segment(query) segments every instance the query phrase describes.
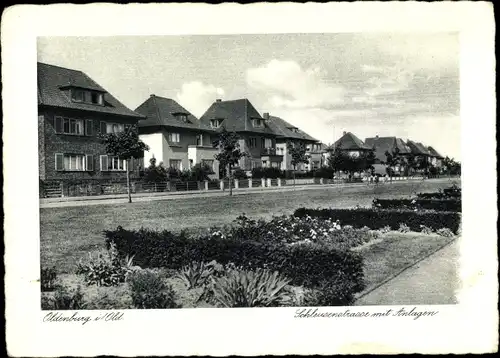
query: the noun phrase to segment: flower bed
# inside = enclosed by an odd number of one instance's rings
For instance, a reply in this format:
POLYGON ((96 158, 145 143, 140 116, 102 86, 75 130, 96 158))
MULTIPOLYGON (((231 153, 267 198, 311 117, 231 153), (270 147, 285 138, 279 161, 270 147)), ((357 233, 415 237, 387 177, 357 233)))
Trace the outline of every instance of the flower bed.
POLYGON ((451 199, 424 199, 418 198, 416 199, 374 199, 372 206, 375 209, 388 209, 429 210, 444 211, 457 212, 461 212, 461 200, 453 198, 451 199))
POLYGON ((334 220, 338 220, 344 224, 351 225, 355 228, 359 228, 367 226, 371 229, 381 229, 387 226, 394 230, 398 230, 401 224, 407 225, 409 230, 418 232, 422 230, 422 227, 428 227, 436 231, 443 228, 449 228, 453 233, 457 234, 459 230, 461 219, 461 215, 456 212, 442 212, 424 211, 402 210, 378 210, 365 208, 349 209, 314 209, 300 208, 295 211, 293 215, 297 217, 304 217, 308 216, 318 218, 334 220))

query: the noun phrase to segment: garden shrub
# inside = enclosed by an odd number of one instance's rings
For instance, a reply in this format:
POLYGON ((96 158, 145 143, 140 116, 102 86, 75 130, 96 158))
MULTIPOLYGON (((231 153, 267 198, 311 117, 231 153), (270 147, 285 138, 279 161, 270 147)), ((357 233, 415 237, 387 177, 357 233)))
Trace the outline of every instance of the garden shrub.
POLYGON ((101 250, 93 255, 90 252, 87 260, 80 260, 77 267, 76 273, 84 276, 85 281, 88 285, 107 286, 115 286, 121 283, 125 282, 126 277, 132 270, 132 257, 127 256, 123 259, 120 259, 115 244, 110 244, 107 250, 101 250))
POLYGON ((390 226, 388 225, 387 225, 379 229, 379 230, 382 234, 390 232, 392 230, 390 226))
POLYGON ((434 198, 428 199, 417 198, 415 199, 374 199, 372 206, 375 209, 411 209, 444 211, 457 212, 461 212, 461 200, 454 198, 448 198, 438 199, 434 198))
POLYGON ((41 290, 42 292, 51 291, 55 289, 56 287, 57 273, 55 267, 55 266, 51 267, 41 268, 41 290))
POLYGON ((457 233, 460 225, 461 217, 461 213, 451 212, 417 211, 407 210, 377 210, 365 208, 351 209, 315 209, 299 208, 294 212, 294 216, 301 217, 311 216, 317 218, 337 220, 343 224, 347 225, 351 225, 357 229, 366 225, 375 230, 389 225, 394 230, 398 229, 400 223, 405 223, 411 230, 417 232, 421 229, 420 225, 426 225, 434 230, 437 230, 444 227, 449 228, 452 232, 457 233))
POLYGON ((198 262, 194 261, 189 264, 181 268, 181 270, 175 275, 178 277, 185 283, 188 289, 190 289, 203 286, 214 270, 213 264, 206 264, 203 262, 198 262))
POLYGON ((76 289, 71 289, 65 286, 58 286, 55 291, 53 296, 48 296, 42 295, 42 299, 41 304, 42 310, 74 310, 85 309, 85 304, 83 294, 79 285, 76 289))
POLYGON ((334 280, 321 282, 316 289, 311 290, 306 293, 303 300, 303 306, 346 306, 354 304, 355 298, 354 294, 356 291, 350 286, 351 282, 348 280, 344 280, 340 277, 336 277, 334 280))
POLYGON ((429 235, 433 233, 434 231, 430 228, 424 225, 421 225, 421 230, 420 230, 423 234, 427 234, 429 235))
POLYGON ((176 308, 181 308, 176 302, 176 296, 171 286, 166 284, 162 279, 159 274, 149 270, 140 270, 132 273, 128 278, 128 282, 130 287, 132 302, 135 308, 142 309, 153 309, 176 308))
POLYGON ((404 223, 400 223, 400 225, 398 229, 398 232, 403 233, 407 233, 411 231, 409 227, 404 223))
POLYGON ((454 235, 452 231, 447 228, 442 228, 438 230, 437 229, 436 233, 441 236, 446 237, 453 237, 454 235))
POLYGON ((324 280, 329 281, 340 275, 343 279, 351 281, 351 288, 357 292, 364 289, 362 257, 357 253, 340 249, 331 245, 312 242, 306 245, 285 245, 281 242, 269 242, 216 235, 208 235, 195 238, 188 238, 184 233, 176 234, 166 231, 156 231, 141 229, 137 231, 130 231, 119 227, 116 231, 105 231, 107 244, 115 243, 120 255, 133 255, 137 264, 144 268, 150 268, 159 267, 173 269, 179 269, 193 261, 206 262, 215 261, 223 265, 232 263, 245 269, 254 269, 261 268, 276 271, 290 279, 292 285, 314 287, 324 280))
POLYGON ((226 271, 225 275, 214 278, 210 289, 213 291, 213 299, 220 305, 224 307, 272 307, 290 305, 292 301, 292 296, 287 287, 290 280, 282 276, 276 271, 272 272, 268 270, 258 268, 254 270, 236 269, 231 269, 226 271))

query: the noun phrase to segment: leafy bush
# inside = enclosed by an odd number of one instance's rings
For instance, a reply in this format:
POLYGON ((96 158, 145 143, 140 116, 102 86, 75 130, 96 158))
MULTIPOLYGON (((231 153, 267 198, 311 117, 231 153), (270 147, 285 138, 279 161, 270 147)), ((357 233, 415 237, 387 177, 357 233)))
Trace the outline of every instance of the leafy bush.
POLYGON ((446 228, 442 228, 438 230, 437 229, 436 233, 441 236, 446 237, 453 237, 454 235, 452 231, 450 229, 446 228))
POLYGON ((83 298, 83 294, 79 285, 76 289, 71 289, 65 286, 57 287, 53 296, 42 296, 41 306, 43 310, 74 310, 85 309, 85 303, 83 298))
POLYGON ((391 231, 392 230, 390 226, 387 225, 379 229, 380 232, 384 234, 385 233, 387 233, 391 231))
POLYGON ((372 205, 373 209, 406 209, 411 210, 415 209, 422 210, 435 210, 440 211, 461 212, 461 200, 453 198, 451 199, 435 199, 437 198, 427 199, 417 198, 415 199, 374 199, 372 205))
POLYGON ((149 270, 141 270, 132 273, 129 277, 128 280, 131 292, 132 301, 135 308, 144 309, 153 309, 176 308, 180 307, 176 302, 176 296, 171 286, 166 284, 158 274, 149 270))
POLYGON ((352 283, 339 277, 331 281, 325 281, 319 284, 317 288, 306 293, 303 303, 304 306, 343 306, 352 305, 355 300, 354 291, 350 284, 352 283))
POLYGON ((357 209, 312 209, 300 208, 295 211, 294 216, 301 217, 311 216, 316 218, 338 220, 343 224, 350 225, 357 228, 367 225, 372 229, 376 230, 389 225, 394 230, 398 229, 400 223, 404 223, 409 227, 411 231, 420 231, 420 225, 426 225, 434 230, 437 230, 444 227, 449 229, 454 233, 458 232, 461 220, 461 213, 451 212, 417 211, 405 210, 378 210, 361 208, 357 209))
POLYGON ((335 173, 334 169, 330 167, 324 166, 318 169, 313 172, 313 176, 316 178, 332 179, 335 173))
POLYGON ((213 264, 206 264, 203 262, 198 262, 194 261, 189 264, 185 266, 175 275, 184 281, 188 289, 199 287, 204 285, 214 270, 213 264))
POLYGON ((264 167, 258 167, 252 169, 252 179, 269 178, 274 179, 278 178, 282 178, 284 176, 283 171, 282 172, 279 168, 269 167, 270 168, 264 167))
POLYGON ((400 223, 400 225, 398 229, 398 232, 403 233, 407 233, 411 231, 409 227, 404 223, 400 223))
POLYGON ((258 240, 249 238, 231 237, 220 235, 207 235, 194 238, 188 238, 185 233, 175 234, 168 231, 161 232, 142 229, 135 231, 124 230, 120 226, 117 230, 105 232, 107 244, 115 243, 121 255, 133 255, 138 265, 145 268, 160 267, 172 269, 178 269, 194 261, 205 262, 215 261, 223 265, 232 263, 245 269, 254 269, 261 268, 276 271, 291 279, 291 284, 300 286, 315 287, 322 281, 330 281, 336 277, 351 281, 352 290, 360 291, 364 288, 362 258, 358 253, 340 249, 331 245, 313 242, 306 245, 285 245, 281 242, 258 240))
POLYGON ((276 271, 273 272, 258 268, 254 270, 236 269, 228 270, 224 276, 214 278, 212 287, 214 300, 224 307, 271 307, 289 305, 292 300, 290 292, 287 288, 289 280, 283 277, 276 271))
POLYGON ((128 256, 124 259, 120 259, 115 245, 111 243, 107 251, 102 250, 98 252, 94 256, 90 252, 87 260, 80 260, 77 267, 76 273, 79 274, 84 275, 85 281, 88 285, 107 286, 115 286, 125 281, 126 277, 132 270, 132 258, 128 256))
POLYGON ((459 187, 455 184, 452 185, 452 186, 444 189, 437 192, 429 193, 421 193, 417 194, 417 197, 423 199, 460 199, 461 197, 461 188, 459 187))
POLYGON ((248 177, 245 171, 240 168, 238 168, 233 171, 233 177, 234 179, 243 180, 248 179, 248 177))
POLYGON ((56 286, 57 274, 55 267, 51 267, 43 268, 41 270, 41 291, 43 292, 50 291, 54 290, 56 286))

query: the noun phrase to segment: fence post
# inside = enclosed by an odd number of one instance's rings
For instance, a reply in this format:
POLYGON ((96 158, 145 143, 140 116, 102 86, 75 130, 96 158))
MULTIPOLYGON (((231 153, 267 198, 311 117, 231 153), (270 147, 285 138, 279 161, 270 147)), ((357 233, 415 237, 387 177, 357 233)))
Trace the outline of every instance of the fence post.
POLYGON ((323 185, 324 183, 324 179, 322 176, 320 179, 320 184, 323 185))
POLYGON ((239 189, 239 181, 238 179, 234 179, 234 189, 239 189))
POLYGON ((208 191, 209 190, 208 185, 208 181, 206 180, 205 179, 204 184, 205 191, 208 191))
POLYGON ((281 187, 282 185, 281 178, 277 178, 277 183, 278 187, 281 187))
POLYGON ((247 187, 252 188, 253 183, 253 179, 251 178, 249 178, 248 181, 249 186, 247 187))
POLYGON ((222 179, 220 182, 220 190, 223 191, 224 189, 224 182, 222 179))
POLYGON ((266 186, 266 179, 265 178, 261 178, 261 186, 264 187, 266 186))
POLYGON ((61 197, 62 197, 66 196, 64 194, 64 188, 65 190, 64 185, 62 181, 60 183, 61 197))
POLYGON ((267 186, 270 187, 272 186, 272 180, 273 179, 269 178, 267 180, 267 186))
POLYGON ((167 191, 171 191, 171 182, 170 181, 166 182, 167 186, 166 184, 167 191))

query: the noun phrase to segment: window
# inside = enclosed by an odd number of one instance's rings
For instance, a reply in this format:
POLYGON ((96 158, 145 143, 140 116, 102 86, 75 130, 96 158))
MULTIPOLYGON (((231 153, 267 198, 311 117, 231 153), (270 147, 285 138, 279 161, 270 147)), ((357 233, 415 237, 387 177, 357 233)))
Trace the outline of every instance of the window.
POLYGON ((84 91, 80 89, 72 89, 71 92, 72 100, 76 102, 84 102, 85 98, 85 91, 84 91))
POLYGON ((214 168, 214 160, 201 160, 201 164, 205 166, 208 166, 213 172, 214 168))
POLYGON ((255 118, 257 119, 253 119, 253 126, 257 128, 260 128, 264 126, 264 121, 261 119, 259 119, 255 118))
POLYGON ((179 143, 180 141, 180 134, 178 133, 170 133, 169 132, 168 137, 169 142, 175 143, 179 143))
POLYGON ((257 138, 251 137, 253 138, 249 138, 249 146, 250 148, 254 148, 257 147, 257 138))
POLYGON ((265 140, 264 147, 267 148, 272 148, 272 140, 269 138, 265 138, 265 140))
POLYGON ((100 167, 101 171, 125 171, 126 165, 126 160, 119 159, 118 157, 111 156, 105 155, 101 155, 100 158, 100 167))
POLYGON ((220 119, 212 119, 211 121, 210 119, 210 124, 212 128, 219 128, 221 126, 222 120, 220 119))
POLYGON ((84 121, 80 119, 74 119, 62 117, 55 117, 55 129, 56 133, 76 135, 84 135, 84 121))
POLYGON ((103 94, 101 93, 92 92, 90 96, 90 103, 96 104, 103 105, 103 94))
POLYGON ((187 122, 188 121, 187 118, 187 114, 186 114, 178 113, 180 114, 175 114, 176 118, 181 121, 183 122, 187 122))
POLYGON ((194 164, 193 159, 189 159, 189 169, 192 169, 193 165, 194 164))
POLYGON ((198 146, 202 146, 203 144, 203 135, 199 134, 201 135, 197 135, 196 140, 196 145, 198 146))
POLYGON ((170 168, 176 169, 178 170, 182 170, 182 161, 177 159, 170 159, 169 164, 170 168))
POLYGON ((99 105, 103 105, 104 104, 103 93, 92 91, 75 88, 71 90, 71 99, 75 102, 79 102, 99 105))
POLYGON ((75 154, 71 154, 55 153, 55 167, 56 171, 93 171, 93 155, 75 154))
POLYGON ((108 122, 101 121, 100 124, 100 129, 101 133, 106 134, 123 132, 125 130, 125 126, 124 124, 108 122))

